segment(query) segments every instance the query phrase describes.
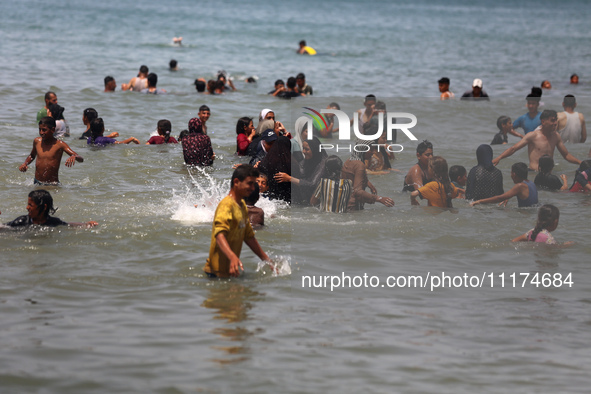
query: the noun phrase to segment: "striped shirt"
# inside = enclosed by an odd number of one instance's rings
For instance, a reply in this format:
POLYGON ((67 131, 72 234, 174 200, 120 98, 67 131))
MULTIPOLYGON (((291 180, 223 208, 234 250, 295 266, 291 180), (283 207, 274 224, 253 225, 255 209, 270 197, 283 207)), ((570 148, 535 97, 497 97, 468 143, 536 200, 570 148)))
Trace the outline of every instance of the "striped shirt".
POLYGON ((348 179, 340 179, 338 182, 327 178, 322 178, 314 193, 314 197, 320 200, 320 207, 321 211, 339 213, 346 212, 349 199, 352 193, 353 185, 352 181, 348 179))

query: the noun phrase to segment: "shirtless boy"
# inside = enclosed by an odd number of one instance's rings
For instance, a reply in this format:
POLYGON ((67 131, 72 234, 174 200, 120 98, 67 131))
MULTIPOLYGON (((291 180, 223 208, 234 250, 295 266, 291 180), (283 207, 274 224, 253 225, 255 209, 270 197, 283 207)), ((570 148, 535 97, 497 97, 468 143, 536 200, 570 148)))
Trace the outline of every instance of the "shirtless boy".
POLYGON ((68 167, 72 167, 76 161, 83 162, 83 158, 77 154, 64 142, 55 138, 54 135, 56 124, 54 119, 49 117, 43 117, 39 123, 39 133, 40 137, 35 138, 32 150, 30 154, 19 168, 20 172, 26 172, 30 164, 37 158, 35 173, 35 184, 59 184, 58 172, 62 156, 64 152, 70 156, 64 164, 68 167))
POLYGON ((493 160, 493 164, 496 165, 504 158, 508 157, 525 146, 528 145, 529 165, 529 169, 537 171, 538 167, 539 158, 544 155, 553 156, 556 147, 566 161, 579 165, 581 161, 570 154, 566 148, 557 130, 557 113, 553 110, 544 110, 540 117, 541 125, 533 131, 528 133, 522 139, 493 160))
POLYGON ((403 191, 414 191, 425 185, 427 183, 432 180, 428 170, 429 164, 429 160, 433 155, 433 146, 431 142, 425 140, 417 146, 416 153, 418 161, 409 171, 405 177, 403 191))

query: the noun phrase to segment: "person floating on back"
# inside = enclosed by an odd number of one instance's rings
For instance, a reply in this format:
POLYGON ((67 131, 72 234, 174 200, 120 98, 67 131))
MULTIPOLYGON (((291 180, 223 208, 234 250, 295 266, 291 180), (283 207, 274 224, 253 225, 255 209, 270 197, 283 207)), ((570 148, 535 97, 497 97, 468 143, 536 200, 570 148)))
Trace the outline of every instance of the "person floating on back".
POLYGON ((54 136, 56 124, 55 120, 50 117, 43 117, 39 122, 39 135, 41 136, 34 139, 32 151, 25 161, 18 169, 22 172, 26 172, 30 164, 37 158, 34 183, 37 184, 59 184, 59 178, 58 174, 62 156, 64 152, 70 156, 64 164, 68 167, 72 167, 76 161, 80 162, 84 161, 83 157, 74 152, 64 141, 57 140, 54 136))
MULTIPOLYGON (((558 227, 560 211, 555 205, 547 204, 539 208, 537 222, 535 227, 524 234, 512 240, 512 242, 533 242, 549 244, 558 244, 550 233, 558 227)), ((567 246, 574 244, 571 240, 562 244, 567 246)))
POLYGON ((19 217, 10 222, 4 224, 5 226, 22 228, 34 225, 50 227, 55 227, 63 225, 75 227, 93 227, 99 224, 95 221, 91 221, 83 223, 71 223, 65 222, 58 218, 49 215, 55 213, 56 210, 53 206, 53 199, 48 191, 41 189, 39 190, 35 190, 29 193, 28 197, 27 208, 28 214, 19 217))
POLYGON ((534 183, 528 180, 528 166, 524 163, 521 162, 513 164, 511 171, 511 177, 515 185, 508 191, 500 195, 471 202, 470 205, 473 206, 480 204, 502 203, 505 206, 509 199, 516 196, 518 201, 518 207, 530 207, 538 204, 538 196, 537 189, 534 183))
POLYGON ((268 255, 264 252, 257 240, 249 220, 247 207, 243 199, 251 194, 255 188, 256 179, 260 173, 250 165, 240 165, 234 170, 231 180, 231 189, 228 195, 219 204, 216 210, 212 227, 212 233, 209 254, 204 271, 209 278, 217 278, 237 277, 244 268, 240 257, 243 241, 262 260, 270 262, 268 255))

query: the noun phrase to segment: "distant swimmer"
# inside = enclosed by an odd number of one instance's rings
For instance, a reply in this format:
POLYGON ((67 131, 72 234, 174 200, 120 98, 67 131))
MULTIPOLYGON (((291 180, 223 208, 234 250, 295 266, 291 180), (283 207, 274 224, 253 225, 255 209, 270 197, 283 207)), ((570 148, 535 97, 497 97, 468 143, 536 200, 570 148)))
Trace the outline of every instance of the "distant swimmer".
POLYGON ((439 81, 438 79, 439 90, 441 94, 440 97, 441 100, 445 100, 454 98, 455 96, 450 90, 449 88, 450 84, 450 79, 446 77, 442 77, 439 81))
POLYGON ((124 91, 130 90, 140 92, 148 87, 147 78, 149 71, 148 66, 142 65, 139 70, 137 77, 132 78, 128 84, 123 83, 120 88, 124 91))
POLYGON ((104 92, 113 92, 116 90, 117 84, 113 76, 106 76, 104 79, 104 92))
POLYGON ((572 74, 570 78, 570 84, 578 84, 579 82, 579 78, 577 74, 572 74))
POLYGON ((157 88, 156 86, 158 81, 158 75, 154 73, 150 73, 147 78, 148 84, 147 88, 141 90, 141 93, 148 94, 167 94, 166 90, 157 88))
POLYGON ((315 49, 311 47, 307 46, 305 39, 299 42, 299 48, 297 51, 298 54, 309 55, 316 55, 317 53, 315 49))
POLYGON ((488 94, 482 89, 483 83, 481 79, 475 78, 472 85, 472 90, 468 90, 462 95, 461 100, 489 100, 488 94))
POLYGON ((42 189, 31 191, 28 196, 27 208, 28 214, 26 215, 20 216, 12 221, 4 224, 6 225, 4 226, 21 228, 28 227, 33 225, 49 227, 55 227, 63 225, 74 227, 94 227, 98 225, 96 221, 91 221, 83 223, 71 223, 65 222, 58 218, 50 216, 50 212, 52 215, 56 210, 53 206, 53 199, 48 191, 42 189))
POLYGON ((541 82, 541 88, 544 89, 548 90, 552 89, 552 86, 550 82, 551 81, 545 80, 541 82))
POLYGON ((173 45, 183 46, 182 45, 182 43, 183 37, 173 37, 173 45))

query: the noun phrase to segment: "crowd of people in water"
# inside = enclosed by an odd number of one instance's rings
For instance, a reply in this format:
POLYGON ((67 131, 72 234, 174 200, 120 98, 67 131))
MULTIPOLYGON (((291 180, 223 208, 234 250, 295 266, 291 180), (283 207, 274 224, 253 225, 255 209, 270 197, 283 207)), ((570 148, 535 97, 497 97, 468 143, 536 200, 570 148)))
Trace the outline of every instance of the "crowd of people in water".
MULTIPOLYGON (((387 207, 395 206, 393 199, 378 192, 368 176, 396 171, 391 165, 395 157, 388 145, 395 142, 396 133, 389 142, 385 131, 375 141, 359 139, 349 158, 344 161, 337 155, 328 155, 321 147, 321 140, 316 136, 308 138, 308 122, 301 118, 296 122, 293 132, 288 131, 271 108, 259 111, 256 128, 252 117, 240 117, 236 124, 236 155, 244 157, 244 164, 235 165, 230 195, 218 206, 213 226, 210 254, 205 270, 208 276, 237 276, 242 266, 239 257, 243 240, 263 260, 269 259, 254 237, 252 229, 264 226, 264 213, 256 204, 260 196, 296 205, 313 205, 326 212, 342 213, 363 210, 365 204, 380 203, 387 207)), ((427 205, 446 209, 453 208, 452 200, 458 198, 469 200, 471 206, 496 203, 505 204, 515 196, 519 207, 538 207, 538 190, 591 192, 591 159, 582 161, 569 153, 565 143, 585 143, 587 136, 584 116, 576 111, 576 98, 569 94, 564 97, 560 114, 550 109, 539 111, 543 90, 552 88, 549 81, 543 81, 540 88, 536 87, 525 97, 527 112, 514 121, 507 116, 500 116, 497 121, 499 132, 494 135, 491 144, 481 144, 476 150, 477 165, 469 170, 460 165, 449 166, 445 158, 434 154, 434 145, 425 139, 416 148, 417 163, 412 166, 404 178, 403 191, 408 191, 411 205, 420 205, 419 200, 427 200, 427 205), (528 147, 529 163, 516 162, 512 165, 510 175, 515 186, 505 192, 503 185, 503 174, 495 165, 525 146, 528 147), (569 162, 577 165, 573 183, 569 186, 565 173, 558 176, 552 173, 555 149, 569 162), (494 159, 491 145, 508 144, 510 135, 516 139, 515 143, 494 159)), ((65 165, 70 167, 85 160, 70 148, 64 140, 71 134, 55 92, 46 92, 45 105, 38 113, 39 137, 35 138, 31 152, 19 169, 24 173, 35 160, 34 185, 59 185, 59 168, 64 152, 68 155, 65 165)), ((189 166, 211 166, 216 158, 206 126, 212 110, 204 104, 177 138, 171 135, 172 125, 168 119, 160 119, 145 144, 181 144, 185 163, 189 166)), ((3 225, 10 227, 24 227, 32 225, 55 226, 64 225, 93 227, 97 222, 68 223, 51 216, 54 211, 52 196, 45 190, 35 190, 28 195, 27 214, 3 225)), ((86 140, 88 145, 102 147, 113 144, 141 143, 135 136, 118 141, 117 131, 105 136, 105 123, 94 108, 85 108, 82 119, 86 129, 79 138, 86 140)), ((550 204, 540 207, 536 227, 513 241, 555 242, 551 234, 558 224, 559 210, 550 204)), ((366 135, 376 136, 380 126, 378 119, 386 110, 386 104, 370 94, 364 98, 364 107, 355 113, 359 130, 366 135)), ((293 98, 313 94, 313 88, 306 83, 305 75, 301 73, 284 81, 278 79, 269 94, 281 98, 293 98)), ((164 94, 164 90, 157 88, 157 76, 141 65, 138 75, 122 85, 120 89, 151 94, 164 94)), ((195 80, 196 91, 214 94, 237 89, 225 71, 219 71, 216 80, 195 80)), ((339 124, 333 114, 324 114, 324 126, 313 132, 325 139, 348 125, 339 124)), ((481 79, 474 79, 471 89, 462 96, 462 100, 489 100, 481 79)), ((449 77, 438 80, 441 100, 453 99, 449 77)), ((105 78, 105 91, 114 91, 117 85, 111 76, 105 78)), ((311 54, 303 41, 297 53, 311 54)), ((326 108, 340 109, 339 103, 331 102, 326 108)), ((175 60, 170 63, 171 71, 178 67, 175 60)), ((578 76, 573 75, 570 83, 578 83, 578 76)))

